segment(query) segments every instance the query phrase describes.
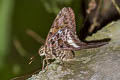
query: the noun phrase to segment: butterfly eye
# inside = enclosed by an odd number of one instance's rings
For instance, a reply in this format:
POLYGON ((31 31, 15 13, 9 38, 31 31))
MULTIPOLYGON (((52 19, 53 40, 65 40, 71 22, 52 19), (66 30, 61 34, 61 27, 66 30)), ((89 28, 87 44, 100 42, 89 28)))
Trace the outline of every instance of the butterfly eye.
POLYGON ((39 50, 38 54, 39 52, 39 56, 41 54, 41 50, 39 50))
POLYGON ((40 49, 39 54, 40 56, 44 56, 45 54, 42 49, 41 51, 40 49))

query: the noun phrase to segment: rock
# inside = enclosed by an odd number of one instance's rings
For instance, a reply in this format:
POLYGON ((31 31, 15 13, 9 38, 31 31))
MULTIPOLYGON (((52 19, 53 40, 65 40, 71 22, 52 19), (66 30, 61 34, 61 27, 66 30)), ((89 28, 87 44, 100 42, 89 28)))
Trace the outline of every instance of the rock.
POLYGON ((56 63, 56 61, 51 64, 48 66, 48 70, 44 72, 45 71, 41 71, 37 74, 31 75, 33 76, 27 79, 28 80, 120 80, 120 20, 111 23, 90 37, 87 38, 87 40, 98 40, 106 38, 111 38, 109 44, 103 46, 98 48, 89 49, 77 51, 75 53, 76 56, 74 60, 63 62, 65 63, 61 65, 56 63))

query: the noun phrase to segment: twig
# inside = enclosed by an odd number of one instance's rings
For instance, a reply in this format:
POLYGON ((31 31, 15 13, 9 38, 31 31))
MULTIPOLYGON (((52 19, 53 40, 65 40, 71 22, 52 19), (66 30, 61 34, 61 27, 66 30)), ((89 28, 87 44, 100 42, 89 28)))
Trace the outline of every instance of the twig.
POLYGON ((15 47, 20 54, 20 55, 25 56, 25 55, 27 52, 26 53, 25 48, 24 50, 20 42, 17 38, 14 38, 13 41, 13 43, 15 47))
POLYGON ((100 25, 97 21, 99 11, 101 7, 102 1, 103 0, 99 0, 99 3, 96 11, 95 16, 93 19, 93 24, 90 26, 89 33, 93 33, 92 32, 96 26, 100 25))
POLYGON ((29 29, 28 30, 27 28, 26 33, 38 42, 44 44, 45 42, 45 40, 35 32, 33 30, 29 29))
POLYGON ((114 5, 120 15, 120 9, 115 0, 112 0, 113 5, 114 5))

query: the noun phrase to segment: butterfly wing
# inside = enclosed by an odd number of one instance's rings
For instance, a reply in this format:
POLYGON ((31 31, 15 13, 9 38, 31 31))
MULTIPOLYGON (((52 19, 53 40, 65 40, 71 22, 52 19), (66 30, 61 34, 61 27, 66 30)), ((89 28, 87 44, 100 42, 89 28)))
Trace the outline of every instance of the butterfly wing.
MULTIPOLYGON (((52 25, 47 37, 45 44, 47 47, 52 47, 54 42, 54 46, 56 42, 57 44, 56 40, 57 42, 58 38, 60 39, 60 35, 61 35, 66 31, 62 31, 62 34, 61 31, 62 29, 69 28, 73 31, 75 32, 76 31, 75 18, 73 10, 70 8, 66 8, 66 7, 62 9, 58 14, 53 23, 53 25, 52 25), (52 46, 51 44, 52 42, 52 46)), ((58 41, 61 41, 62 39, 61 37, 61 40, 58 41)), ((58 47, 57 45, 56 47, 58 47)))
POLYGON ((87 43, 81 42, 76 34, 76 31, 75 18, 73 10, 70 8, 63 8, 58 14, 55 20, 54 21, 54 22, 51 28, 49 33, 48 34, 45 45, 47 48, 61 49, 66 50, 77 50, 89 48, 93 48, 95 47, 104 45, 105 43, 102 42, 100 43, 95 44, 97 43, 89 43, 91 44, 87 43))

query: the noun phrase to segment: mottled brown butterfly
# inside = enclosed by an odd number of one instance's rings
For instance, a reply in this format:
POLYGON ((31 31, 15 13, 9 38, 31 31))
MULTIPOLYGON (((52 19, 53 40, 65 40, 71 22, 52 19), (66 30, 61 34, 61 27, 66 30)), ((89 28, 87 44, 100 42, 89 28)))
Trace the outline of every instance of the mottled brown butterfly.
POLYGON ((43 66, 45 61, 48 63, 48 60, 51 59, 55 59, 66 60, 70 59, 74 57, 74 52, 72 51, 77 50, 92 48, 98 47, 103 45, 107 43, 103 42, 99 43, 89 43, 81 42, 76 34, 76 29, 75 18, 74 13, 72 9, 68 7, 67 9, 66 7, 62 9, 58 14, 54 21, 53 25, 52 25, 47 37, 45 44, 39 49, 39 55, 41 56, 45 56, 44 60, 43 61, 43 66))

